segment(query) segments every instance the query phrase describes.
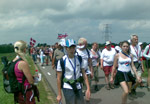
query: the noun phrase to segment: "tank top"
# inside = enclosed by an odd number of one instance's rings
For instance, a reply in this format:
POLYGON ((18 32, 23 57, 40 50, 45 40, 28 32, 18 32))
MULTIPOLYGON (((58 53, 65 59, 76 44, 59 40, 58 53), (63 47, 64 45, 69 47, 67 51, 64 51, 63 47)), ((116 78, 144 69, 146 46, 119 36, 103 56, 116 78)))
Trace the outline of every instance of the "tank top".
POLYGON ((131 57, 129 57, 125 59, 123 58, 119 55, 118 64, 118 70, 122 72, 127 72, 131 71, 131 64, 130 66, 131 62, 131 57))
MULTIPOLYGON (((18 69, 18 65, 20 61, 18 61, 15 66, 15 71, 14 69, 15 73, 15 74, 19 83, 22 83, 22 81, 24 73, 18 69)), ((24 83, 24 86, 30 85, 30 84, 27 79, 26 79, 24 83)))

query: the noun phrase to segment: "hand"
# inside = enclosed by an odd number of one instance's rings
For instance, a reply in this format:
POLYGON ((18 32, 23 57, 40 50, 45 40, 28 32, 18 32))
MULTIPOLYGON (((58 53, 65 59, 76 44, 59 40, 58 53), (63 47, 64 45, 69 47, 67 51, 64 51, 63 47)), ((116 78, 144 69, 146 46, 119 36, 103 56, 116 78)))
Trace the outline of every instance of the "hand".
POLYGON ((58 103, 60 103, 62 98, 62 96, 60 95, 58 95, 57 98, 58 103))
POLYGON ((137 77, 137 80, 140 84, 142 81, 140 77, 137 77))
POLYGON ((52 69, 55 69, 55 65, 52 65, 52 69))
POLYGON ((86 101, 90 101, 90 97, 91 95, 90 90, 86 90, 86 101))
POLYGON ((90 76, 92 79, 94 75, 92 71, 90 76))
POLYGON ((103 66, 99 67, 102 69, 100 70, 103 70, 103 66))
POLYGON ((96 66, 97 66, 98 68, 99 64, 98 62, 96 66))
POLYGON ((112 85, 114 81, 112 76, 110 80, 110 81, 112 85))

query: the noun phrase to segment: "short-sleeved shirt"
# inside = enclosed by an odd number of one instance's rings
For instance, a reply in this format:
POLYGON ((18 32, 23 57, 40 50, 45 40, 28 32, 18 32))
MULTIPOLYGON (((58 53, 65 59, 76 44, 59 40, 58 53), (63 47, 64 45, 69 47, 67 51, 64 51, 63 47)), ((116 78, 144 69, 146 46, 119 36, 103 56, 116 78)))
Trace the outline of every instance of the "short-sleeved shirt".
POLYGON ((150 45, 147 45, 144 50, 144 48, 143 55, 148 60, 150 59, 150 45), (149 52, 148 52, 149 51, 149 52), (148 53, 148 54, 147 54, 148 53))
POLYGON ((99 53, 94 51, 95 50, 91 49, 90 56, 92 60, 92 66, 96 66, 99 61, 98 61, 100 57, 99 53))
POLYGON ((64 55, 64 52, 62 50, 56 49, 54 52, 54 57, 56 60, 60 60, 64 55))
MULTIPOLYGON (((90 58, 90 55, 89 57, 88 53, 86 49, 82 50, 78 49, 76 50, 79 56, 80 55, 82 57, 82 61, 83 63, 86 67, 85 66, 86 72, 86 74, 90 74, 91 73, 89 69, 88 58, 90 58)), ((88 49, 89 53, 91 52, 89 51, 88 49)))
POLYGON ((138 45, 135 46, 135 47, 131 45, 130 46, 130 51, 133 56, 133 61, 135 62, 139 61, 139 59, 141 56, 141 47, 138 45))
POLYGON ((115 49, 113 48, 112 48, 109 50, 108 51, 105 47, 105 50, 104 48, 101 55, 101 59, 103 59, 103 66, 112 66, 113 65, 114 57, 116 53, 115 49))
MULTIPOLYGON (((63 60, 65 60, 65 70, 64 77, 69 80, 75 80, 75 78, 76 77, 77 80, 81 75, 81 70, 82 68, 85 69, 85 65, 82 63, 80 64, 79 60, 77 55, 75 55, 75 57, 71 59, 70 57, 69 59, 67 55, 65 55, 64 57, 63 55, 63 60), (74 67, 75 69, 76 76, 75 77, 74 75, 74 67), (75 62, 76 64, 76 69, 75 66, 75 62)), ((60 61, 59 59, 57 66, 57 71, 62 71, 61 64, 60 66, 60 61)), ((64 83, 63 88, 72 89, 72 88, 68 83, 64 83)), ((80 89, 81 89, 81 87, 80 83, 77 83, 77 88, 80 89)))

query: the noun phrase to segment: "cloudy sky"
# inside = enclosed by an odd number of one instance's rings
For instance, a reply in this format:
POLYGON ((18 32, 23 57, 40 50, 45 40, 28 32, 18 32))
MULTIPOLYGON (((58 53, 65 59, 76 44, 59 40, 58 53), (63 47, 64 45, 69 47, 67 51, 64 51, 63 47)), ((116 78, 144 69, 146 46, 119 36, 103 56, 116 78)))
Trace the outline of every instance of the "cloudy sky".
POLYGON ((29 43, 31 37, 38 41, 36 42, 43 43, 53 44, 57 41, 57 34, 60 33, 64 34, 66 33, 69 35, 68 38, 72 38, 76 40, 81 37, 87 38, 88 42, 91 43, 93 42, 104 43, 105 39, 105 24, 108 24, 108 29, 110 37, 108 38, 113 42, 117 43, 120 41, 129 39, 131 34, 136 33, 139 37, 139 41, 145 42, 149 42, 150 38, 150 0, 0 0, 0 44, 7 43, 13 43, 18 40, 24 40, 29 43))

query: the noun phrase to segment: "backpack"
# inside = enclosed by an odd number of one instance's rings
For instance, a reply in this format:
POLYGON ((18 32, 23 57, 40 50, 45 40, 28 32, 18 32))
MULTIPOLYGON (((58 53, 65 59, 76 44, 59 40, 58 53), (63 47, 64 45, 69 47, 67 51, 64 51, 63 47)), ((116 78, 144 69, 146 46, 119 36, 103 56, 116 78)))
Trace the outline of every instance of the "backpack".
POLYGON ((4 65, 4 66, 2 70, 3 76, 3 84, 4 88, 7 93, 13 93, 22 92, 23 94, 24 90, 24 85, 23 84, 26 78, 25 77, 24 75, 23 78, 22 83, 19 83, 16 77, 14 69, 15 68, 15 64, 19 61, 23 59, 20 58, 14 62, 12 61, 8 61, 7 57, 6 56, 2 56, 4 57, 1 57, 2 62, 4 65))
MULTIPOLYGON (((65 57, 64 61, 62 57, 60 60, 60 65, 62 69, 62 73, 61 82, 61 88, 63 88, 63 86, 64 82, 63 82, 65 71, 65 65, 66 59, 65 57)), ((81 67, 82 60, 82 57, 78 55, 77 56, 81 67)), ((82 77, 81 82, 83 82, 83 78, 82 77)))
MULTIPOLYGON (((150 45, 149 43, 149 48, 146 54, 147 56, 149 53, 150 49, 150 45)), ((142 60, 146 60, 146 59, 142 54, 142 60)))

